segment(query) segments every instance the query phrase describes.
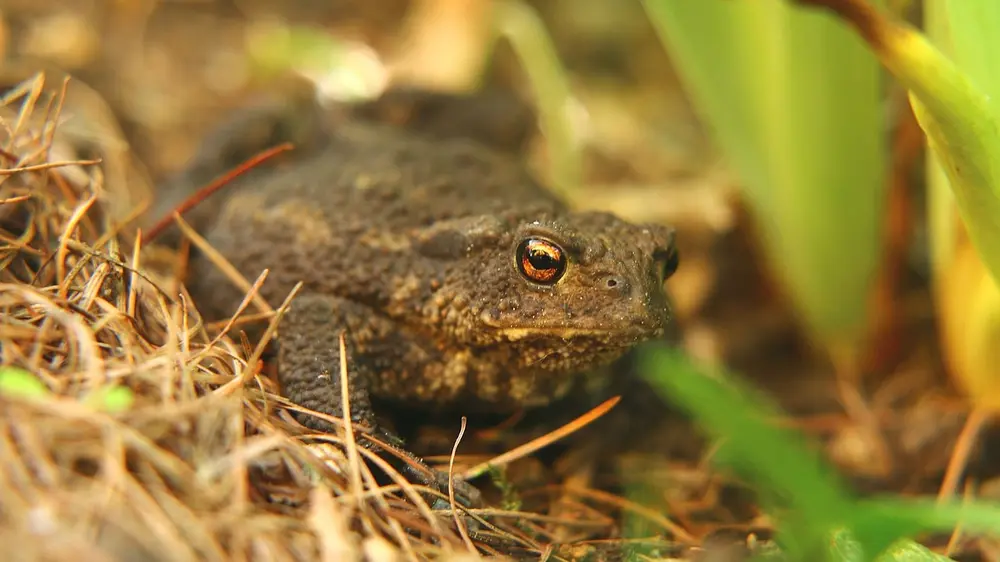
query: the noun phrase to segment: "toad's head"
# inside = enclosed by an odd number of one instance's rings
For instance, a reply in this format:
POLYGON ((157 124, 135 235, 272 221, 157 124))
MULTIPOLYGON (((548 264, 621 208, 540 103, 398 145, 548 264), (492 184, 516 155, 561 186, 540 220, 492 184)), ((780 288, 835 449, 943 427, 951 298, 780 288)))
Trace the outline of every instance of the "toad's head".
POLYGON ((429 305, 457 343, 479 348, 506 348, 505 357, 525 370, 555 372, 582 371, 617 358, 638 343, 661 335, 671 315, 664 284, 679 265, 672 227, 633 224, 605 212, 565 212, 531 216, 481 217, 461 221, 466 227, 451 231, 449 244, 454 253, 443 282, 429 305))

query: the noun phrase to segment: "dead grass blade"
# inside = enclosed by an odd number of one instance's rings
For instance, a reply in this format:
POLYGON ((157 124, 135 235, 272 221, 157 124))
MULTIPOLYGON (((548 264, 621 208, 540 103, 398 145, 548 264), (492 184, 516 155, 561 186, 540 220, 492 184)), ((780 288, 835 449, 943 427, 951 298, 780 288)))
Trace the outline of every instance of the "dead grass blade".
POLYGON ((557 429, 494 458, 468 469, 462 476, 466 479, 472 479, 484 474, 492 467, 499 467, 518 459, 531 454, 571 434, 598 419, 612 409, 621 400, 618 395, 605 401, 588 412, 557 429))

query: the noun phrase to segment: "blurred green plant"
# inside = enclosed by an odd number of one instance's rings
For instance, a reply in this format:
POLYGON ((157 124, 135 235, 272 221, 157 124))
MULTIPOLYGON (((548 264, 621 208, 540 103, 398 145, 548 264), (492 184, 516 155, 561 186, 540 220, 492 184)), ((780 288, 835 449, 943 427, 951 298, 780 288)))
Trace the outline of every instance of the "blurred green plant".
POLYGON ((821 460, 817 447, 807 442, 801 434, 777 425, 781 412, 758 392, 726 372, 696 365, 680 351, 659 346, 651 346, 643 350, 640 371, 663 397, 689 413, 697 424, 715 443, 714 463, 729 470, 755 490, 764 508, 776 521, 778 542, 786 560, 838 561, 937 561, 945 559, 907 539, 925 531, 949 531, 959 524, 970 532, 994 532, 1000 528, 1000 505, 981 503, 956 504, 888 497, 859 498, 845 486, 831 468, 821 460))
POLYGON ((118 414, 126 412, 130 410, 135 401, 135 396, 131 389, 123 386, 115 385, 110 385, 96 389, 85 397, 83 402, 90 407, 111 414, 118 414))
POLYGON ((571 120, 571 97, 568 81, 551 39, 536 11, 528 4, 520 0, 495 0, 494 5, 494 25, 497 40, 506 39, 517 56, 533 90, 542 132, 545 136, 551 163, 551 175, 553 187, 564 194, 580 185, 582 181, 581 153, 571 120))
MULTIPOLYGON (((985 104, 967 105, 960 98, 951 101, 958 111, 971 113, 968 133, 983 138, 982 154, 971 155, 971 162, 955 162, 950 175, 937 153, 948 145, 935 149, 928 157, 928 220, 933 248, 932 257, 936 295, 942 317, 943 335, 951 369, 976 403, 994 412, 1000 409, 1000 374, 995 369, 1000 363, 1000 291, 996 283, 1000 278, 1000 185, 996 176, 1000 141, 998 137, 1000 80, 996 65, 996 54, 1000 48, 1000 4, 991 0, 931 2, 926 8, 927 31, 931 39, 970 80, 969 88, 980 91, 985 104), (981 179, 966 182, 955 176, 969 165, 981 179), (976 126, 987 128, 982 132, 975 131, 976 126)), ((968 142, 959 137, 954 142, 964 146, 968 142)))
POLYGON ((940 43, 953 52, 953 61, 916 29, 879 11, 873 3, 860 0, 799 0, 799 3, 829 7, 852 24, 886 68, 908 89, 914 112, 947 178, 970 238, 995 279, 1000 279, 1000 169, 995 163, 1000 145, 1000 118, 995 94, 1000 93, 1000 77, 995 73, 996 31, 1000 29, 1000 4, 990 0, 943 0, 928 4, 930 27, 940 43))
POLYGON ((889 16, 865 0, 798 0, 802 3, 828 7, 853 26, 886 68, 907 88, 913 110, 930 146, 928 212, 936 299, 944 353, 951 372, 977 408, 959 439, 940 494, 949 495, 956 484, 980 424, 1000 411, 1000 287, 1000 164, 1000 78, 995 59, 1000 45, 1000 6, 995 0, 941 0, 926 4, 928 33, 934 42, 910 25, 889 16))
POLYGON ((246 38, 246 45, 249 68, 254 75, 267 79, 290 70, 314 82, 319 90, 332 94, 339 100, 354 100, 371 98, 383 85, 385 71, 373 55, 361 47, 341 40, 321 28, 302 25, 285 25, 272 21, 262 21, 250 26, 246 38))
MULTIPOLYGON (((495 0, 492 5, 492 36, 480 70, 485 70, 494 50, 505 40, 518 58, 534 94, 541 128, 547 142, 552 187, 564 194, 580 185, 582 181, 581 149, 572 124, 572 99, 568 80, 550 36, 536 10, 523 0, 495 0)), ((266 20, 252 27, 246 41, 250 67, 256 74, 267 77, 291 70, 307 77, 318 85, 336 92, 338 98, 351 100, 372 97, 385 85, 379 80, 386 79, 375 69, 376 63, 368 60, 354 48, 321 29, 308 26, 287 26, 266 20)))
POLYGON ((702 0, 695 2, 668 0, 642 0, 689 91, 723 151, 742 180, 746 200, 758 225, 769 262, 816 340, 833 353, 852 359, 866 333, 869 299, 880 257, 882 216, 885 188, 886 157, 879 64, 863 44, 829 16, 790 5, 783 0, 702 0))
MULTIPOLYGON (((55 399, 55 396, 35 374, 20 368, 8 366, 0 367, 0 396, 17 399, 33 401, 55 399)), ((130 388, 111 384, 106 386, 99 387, 82 397, 81 402, 91 408, 111 414, 122 413, 129 410, 134 402, 135 397, 130 388)))

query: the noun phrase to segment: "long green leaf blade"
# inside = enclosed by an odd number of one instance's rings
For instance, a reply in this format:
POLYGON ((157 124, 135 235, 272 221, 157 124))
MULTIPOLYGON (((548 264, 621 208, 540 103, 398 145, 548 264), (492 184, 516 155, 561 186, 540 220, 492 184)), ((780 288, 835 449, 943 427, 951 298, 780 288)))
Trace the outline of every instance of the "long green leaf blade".
POLYGON ((701 0, 697 1, 645 0, 644 4, 703 115, 745 185, 745 193, 766 243, 768 256, 808 324, 822 339, 854 344, 865 324, 869 292, 879 257, 885 163, 879 66, 864 44, 824 14, 789 6, 781 0, 701 0))

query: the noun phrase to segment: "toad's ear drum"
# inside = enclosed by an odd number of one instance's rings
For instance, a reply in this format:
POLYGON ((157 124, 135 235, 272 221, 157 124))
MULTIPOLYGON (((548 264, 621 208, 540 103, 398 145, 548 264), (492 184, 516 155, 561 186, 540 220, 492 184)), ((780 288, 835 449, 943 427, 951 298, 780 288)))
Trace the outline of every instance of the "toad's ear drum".
POLYGON ((481 215, 439 221, 413 235, 416 250, 423 256, 434 259, 459 259, 496 246, 499 242, 502 225, 499 219, 493 216, 481 215))

